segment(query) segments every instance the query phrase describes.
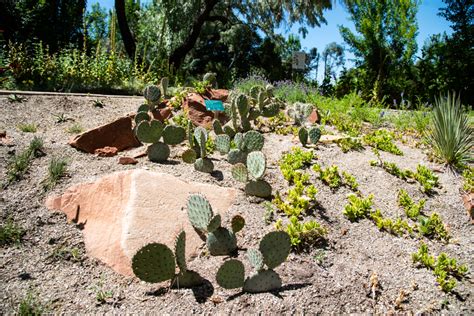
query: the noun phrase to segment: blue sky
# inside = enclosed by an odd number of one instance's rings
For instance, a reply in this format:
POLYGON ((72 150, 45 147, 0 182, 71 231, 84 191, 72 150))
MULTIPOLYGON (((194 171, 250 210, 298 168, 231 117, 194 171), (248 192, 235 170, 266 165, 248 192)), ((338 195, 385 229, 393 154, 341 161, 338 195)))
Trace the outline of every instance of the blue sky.
MULTIPOLYGON (((326 45, 332 42, 343 44, 343 41, 338 29, 338 25, 344 25, 354 30, 353 23, 349 20, 349 16, 345 9, 337 0, 333 9, 325 12, 325 17, 328 23, 318 28, 310 29, 305 39, 301 39, 302 47, 308 50, 313 47, 317 48, 319 52, 323 51, 326 45)), ((423 0, 419 6, 417 17, 418 21, 418 33, 417 38, 418 48, 418 52, 417 56, 421 56, 421 49, 424 43, 431 35, 445 32, 449 35, 452 31, 448 23, 444 18, 437 15, 438 9, 445 6, 441 0, 423 0)), ((88 9, 94 3, 99 2, 104 7, 109 8, 113 7, 114 0, 88 0, 88 9)), ((292 33, 297 33, 298 26, 297 25, 288 30, 280 30, 282 34, 288 35, 292 33)), ((354 56, 346 50, 346 59, 351 60, 354 56)), ((350 66, 352 63, 348 60, 345 65, 350 66)), ((150 1, 141 0, 142 4, 150 1)), ((319 75, 322 76, 322 71, 320 68, 319 75)))

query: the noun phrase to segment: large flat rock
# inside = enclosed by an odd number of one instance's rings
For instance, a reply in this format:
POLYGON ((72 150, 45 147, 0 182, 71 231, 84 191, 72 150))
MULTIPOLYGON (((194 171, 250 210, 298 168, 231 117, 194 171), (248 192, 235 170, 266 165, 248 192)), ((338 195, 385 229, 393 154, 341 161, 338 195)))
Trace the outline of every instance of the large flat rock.
POLYGON ((173 249, 175 236, 180 229, 184 229, 187 235, 186 246, 186 254, 188 259, 196 255, 203 242, 190 224, 186 212, 186 202, 189 194, 198 192, 205 195, 212 205, 214 213, 224 214, 233 205, 238 190, 199 183, 188 183, 168 174, 136 169, 114 173, 103 177, 92 183, 86 183, 73 186, 60 196, 52 196, 47 198, 46 205, 50 210, 61 210, 67 215, 68 219, 76 221, 84 227, 83 231, 86 250, 89 256, 96 258, 113 268, 116 272, 126 275, 133 275, 131 268, 131 259, 137 250, 147 243, 154 242, 164 243, 173 249))

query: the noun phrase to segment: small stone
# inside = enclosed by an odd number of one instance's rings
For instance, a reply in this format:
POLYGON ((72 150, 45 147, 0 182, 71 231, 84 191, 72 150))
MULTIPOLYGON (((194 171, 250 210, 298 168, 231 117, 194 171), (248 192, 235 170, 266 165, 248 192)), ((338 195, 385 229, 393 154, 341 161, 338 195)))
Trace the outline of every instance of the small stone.
POLYGON ((111 157, 117 155, 118 149, 115 147, 105 146, 107 147, 100 148, 95 150, 94 152, 97 156, 102 157, 111 157))
POLYGON ((474 224, 474 193, 466 193, 462 195, 463 202, 467 212, 472 224, 474 224))
POLYGON ((124 165, 133 164, 137 164, 138 162, 137 160, 132 157, 124 156, 123 157, 119 157, 118 162, 120 164, 124 165))
POLYGON ((317 110, 315 109, 313 109, 313 110, 309 116, 307 120, 313 124, 318 123, 320 123, 320 116, 317 110))

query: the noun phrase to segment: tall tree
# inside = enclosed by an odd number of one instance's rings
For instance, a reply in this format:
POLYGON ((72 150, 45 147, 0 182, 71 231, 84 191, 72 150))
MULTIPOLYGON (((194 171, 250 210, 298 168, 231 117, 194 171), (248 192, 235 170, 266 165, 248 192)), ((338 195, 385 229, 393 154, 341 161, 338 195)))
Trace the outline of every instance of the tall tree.
POLYGON ((400 84, 407 74, 413 62, 413 56, 417 49, 416 38, 417 30, 416 15, 418 7, 418 0, 380 0, 376 1, 366 0, 352 0, 347 2, 347 7, 358 34, 354 34, 349 28, 340 26, 340 31, 343 38, 357 58, 357 65, 365 69, 367 85, 365 94, 375 100, 381 100, 384 95, 393 95, 397 93, 403 92, 404 86, 400 84))
POLYGON ((129 26, 127 19, 126 11, 125 0, 115 0, 115 9, 120 32, 124 45, 126 51, 128 56, 133 60, 135 58, 136 46, 135 40, 129 26))

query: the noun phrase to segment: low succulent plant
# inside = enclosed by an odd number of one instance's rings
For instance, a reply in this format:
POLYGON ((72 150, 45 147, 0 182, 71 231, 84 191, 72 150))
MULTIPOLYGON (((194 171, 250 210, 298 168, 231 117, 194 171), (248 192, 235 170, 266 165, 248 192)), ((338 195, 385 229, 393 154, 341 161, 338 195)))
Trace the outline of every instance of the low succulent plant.
POLYGON ((187 214, 192 226, 203 236, 206 236, 206 245, 211 255, 216 256, 233 254, 237 249, 237 245, 236 234, 244 227, 245 223, 244 218, 238 215, 234 216, 231 221, 231 230, 221 226, 221 216, 218 214, 214 215, 212 208, 208 200, 202 194, 193 194, 189 196, 187 203, 187 214))
POLYGON ((256 272, 246 278, 244 266, 241 261, 234 259, 226 261, 219 269, 216 276, 217 283, 223 288, 228 289, 242 288, 244 292, 255 293, 266 292, 280 289, 282 285, 281 277, 273 270, 284 262, 287 258, 291 249, 291 244, 289 235, 285 232, 281 231, 274 231, 265 235, 260 242, 259 249, 249 249, 246 256, 256 272))
POLYGON ((269 183, 262 179, 265 173, 266 167, 266 159, 264 154, 260 151, 255 151, 248 154, 246 161, 246 165, 242 163, 236 163, 232 168, 232 174, 235 180, 246 183, 245 192, 249 195, 261 197, 266 198, 270 197, 272 192, 272 188, 269 183))
POLYGON ((187 268, 185 254, 185 242, 186 236, 183 230, 178 235, 175 242, 174 252, 166 245, 159 243, 150 243, 141 248, 132 258, 132 269, 135 275, 140 279, 146 282, 155 283, 171 280, 171 287, 191 288, 202 284, 204 280, 198 273, 187 268), (176 273, 176 264, 179 269, 179 273, 176 273))

